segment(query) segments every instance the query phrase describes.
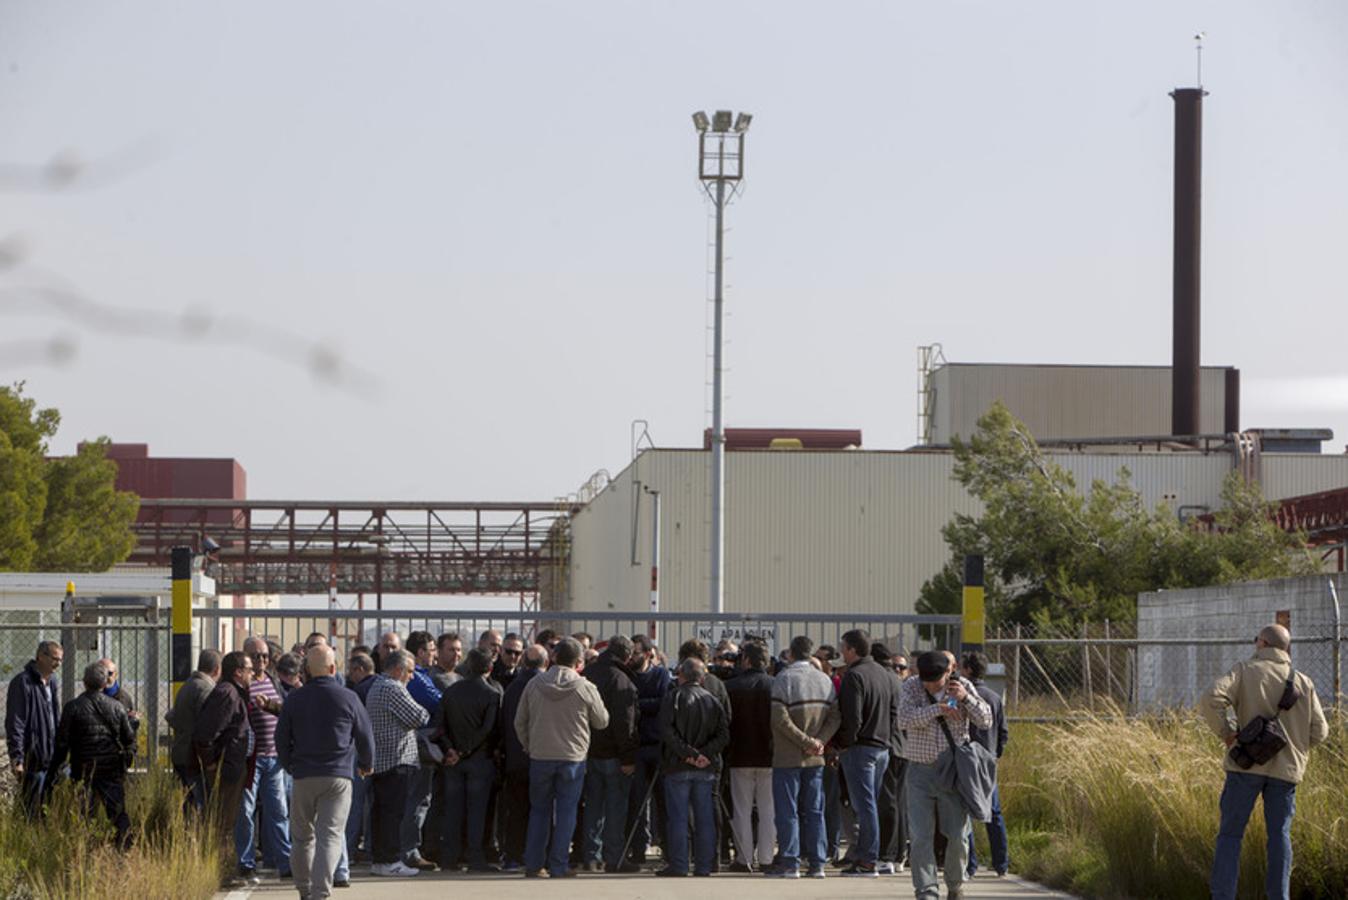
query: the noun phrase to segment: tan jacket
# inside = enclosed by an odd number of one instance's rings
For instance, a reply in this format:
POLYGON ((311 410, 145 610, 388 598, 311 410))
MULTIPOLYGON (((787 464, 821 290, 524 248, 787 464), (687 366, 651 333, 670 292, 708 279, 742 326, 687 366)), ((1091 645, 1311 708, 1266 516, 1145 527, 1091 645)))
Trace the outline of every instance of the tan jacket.
MULTIPOLYGON (((1253 658, 1236 664, 1228 674, 1219 678, 1200 700, 1200 709, 1207 723, 1220 738, 1233 735, 1256 716, 1273 717, 1291 669, 1290 657, 1286 651, 1265 647, 1257 650, 1253 658)), ((1302 696, 1292 708, 1279 714, 1278 719, 1288 738, 1288 746, 1267 763, 1242 770, 1226 754, 1224 758, 1226 770, 1267 776, 1298 784, 1303 777, 1310 747, 1325 740, 1328 734, 1328 725, 1311 679, 1298 671, 1294 681, 1302 696)))
POLYGON ((521 697, 515 720, 516 731, 524 751, 530 759, 554 761, 580 762, 586 760, 591 738, 591 730, 600 731, 609 725, 609 715, 596 686, 573 669, 562 666, 555 666, 530 680, 521 697))
POLYGON ((811 666, 808 661, 798 661, 787 666, 773 680, 770 711, 772 732, 774 768, 798 768, 823 766, 824 756, 809 754, 804 748, 813 739, 826 744, 841 724, 841 715, 831 679, 811 666))

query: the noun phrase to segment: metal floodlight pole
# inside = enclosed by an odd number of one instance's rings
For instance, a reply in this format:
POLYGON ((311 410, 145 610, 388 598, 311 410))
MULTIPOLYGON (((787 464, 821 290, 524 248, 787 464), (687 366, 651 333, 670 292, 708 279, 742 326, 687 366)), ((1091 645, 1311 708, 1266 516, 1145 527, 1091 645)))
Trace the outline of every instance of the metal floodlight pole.
POLYGON ((741 180, 743 173, 744 136, 752 116, 740 112, 731 131, 731 112, 722 110, 715 113, 711 120, 702 112, 693 113, 694 124, 699 133, 699 178, 715 205, 715 253, 713 315, 713 377, 711 463, 711 533, 709 587, 711 612, 718 614, 724 612, 724 569, 725 547, 724 524, 724 460, 725 442, 723 418, 723 314, 724 212, 727 199, 727 183, 741 180))

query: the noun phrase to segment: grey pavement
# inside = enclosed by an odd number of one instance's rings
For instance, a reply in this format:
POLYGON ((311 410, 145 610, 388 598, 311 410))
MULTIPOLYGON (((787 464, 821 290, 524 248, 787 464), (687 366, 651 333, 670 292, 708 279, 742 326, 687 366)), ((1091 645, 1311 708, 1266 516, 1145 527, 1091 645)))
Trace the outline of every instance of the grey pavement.
MULTIPOLYGON (((845 899, 913 897, 910 874, 863 879, 833 876, 823 879, 783 880, 748 874, 722 874, 702 879, 661 879, 649 874, 623 875, 582 875, 557 883, 547 878, 527 879, 520 875, 480 875, 428 873, 409 878, 379 878, 357 873, 350 889, 334 889, 333 900, 433 900, 464 891, 498 900, 537 900, 541 896, 582 900, 686 900, 691 894, 749 900, 780 900, 784 897, 845 899)), ((1023 900, 1027 898, 1070 898, 1066 895, 1012 876, 1002 878, 980 874, 966 885, 964 896, 970 900, 1023 900)), ((259 900, 297 896, 293 885, 272 880, 248 893, 241 891, 228 895, 229 900, 241 900, 250 896, 259 900)))

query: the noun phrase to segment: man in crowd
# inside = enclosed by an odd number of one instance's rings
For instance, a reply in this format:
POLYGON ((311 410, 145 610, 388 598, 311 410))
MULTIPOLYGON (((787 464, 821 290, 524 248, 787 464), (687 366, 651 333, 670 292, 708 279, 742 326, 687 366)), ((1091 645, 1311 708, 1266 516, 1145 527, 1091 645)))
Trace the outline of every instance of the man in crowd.
MULTIPOLYGON (((999 760, 1010 738, 1001 697, 984 683, 989 663, 985 654, 975 651, 965 654, 962 663, 962 675, 973 684, 978 694, 990 707, 993 721, 992 728, 970 727, 971 738, 981 744, 999 760)), ((986 825, 989 842, 992 868, 999 877, 1006 875, 1009 868, 1008 842, 1006 829, 1001 810, 998 785, 994 785, 992 796, 992 818, 986 825)), ((970 832, 967 871, 969 878, 973 878, 978 866, 974 845, 973 828, 970 832)))
POLYGON ((419 768, 415 730, 427 723, 429 716, 425 708, 415 701, 405 688, 415 672, 415 658, 405 650, 390 650, 385 658, 383 677, 375 679, 369 690, 366 703, 374 736, 375 750, 372 783, 371 829, 372 875, 399 877, 419 874, 420 869, 408 866, 401 857, 402 831, 411 785, 419 768))
POLYGON ((287 699, 275 728, 274 741, 279 763, 293 779, 293 845, 290 862, 297 890, 305 900, 323 900, 330 896, 344 843, 343 827, 349 814, 353 770, 359 775, 368 775, 373 764, 374 745, 371 721, 358 697, 344 688, 336 677, 335 655, 326 642, 313 645, 306 653, 307 683, 287 699))
POLYGON ((773 862, 776 837, 772 791, 773 744, 772 739, 772 694, 773 678, 766 673, 770 654, 760 642, 746 640, 739 652, 740 674, 726 683, 732 710, 729 744, 726 755, 732 801, 733 819, 732 825, 737 847, 743 855, 735 864, 732 871, 747 871, 757 849, 757 865, 766 870, 773 862), (753 811, 756 805, 758 813, 758 835, 755 843, 753 832, 753 811))
POLYGON ((442 693, 460 678, 456 671, 462 660, 462 641, 457 632, 448 632, 440 635, 436 642, 436 658, 430 669, 430 674, 434 684, 442 693))
POLYGON ((548 667, 548 653, 546 648, 537 644, 532 644, 524 650, 522 666, 502 698, 499 716, 499 729, 504 758, 503 767, 503 786, 501 795, 503 820, 502 835, 504 858, 503 871, 513 872, 522 870, 529 817, 529 761, 515 728, 515 718, 522 694, 531 680, 548 667))
POLYGON ((274 865, 282 879, 290 877, 289 789, 284 771, 278 759, 274 737, 278 717, 281 711, 281 694, 272 678, 264 674, 270 658, 266 640, 254 635, 245 640, 243 648, 252 663, 254 675, 249 686, 248 716, 253 735, 252 779, 245 782, 240 814, 234 828, 234 838, 240 874, 247 879, 256 873, 259 843, 266 863, 274 865))
POLYGON ((64 651, 57 641, 43 641, 38 644, 34 659, 12 678, 8 686, 5 717, 6 742, 11 770, 20 789, 20 798, 24 809, 31 818, 38 815, 45 797, 47 772, 55 749, 55 736, 60 717, 60 690, 51 677, 62 663, 64 651))
POLYGON ((140 722, 140 715, 135 706, 135 700, 130 690, 123 685, 119 676, 119 668, 114 660, 106 657, 96 661, 103 665, 108 674, 108 683, 104 690, 105 695, 111 698, 122 706, 127 714, 132 726, 133 730, 138 730, 140 722))
POLYGON ((593 647, 594 641, 593 636, 589 633, 584 631, 580 631, 572 634, 572 639, 576 640, 580 645, 582 649, 582 655, 588 653, 593 647))
POLYGON ((918 677, 905 680, 900 689, 899 725, 905 732, 903 751, 908 763, 905 787, 910 845, 911 874, 917 900, 935 900, 939 895, 934 841, 937 825, 948 840, 943 864, 949 898, 962 898, 967 864, 967 838, 970 828, 970 818, 955 784, 948 777, 949 770, 938 764, 939 757, 950 752, 949 742, 959 745, 969 740, 970 725, 986 729, 993 726, 991 709, 969 682, 951 674, 947 654, 930 650, 917 658, 918 677))
POLYGON ((884 774, 888 761, 897 685, 892 672, 881 668, 871 656, 871 641, 867 631, 856 629, 843 634, 840 641, 843 660, 847 667, 839 688, 839 707, 842 719, 836 739, 840 751, 839 762, 845 779, 850 802, 858 822, 858 838, 852 865, 842 871, 843 876, 875 877, 879 851, 879 797, 883 789, 884 774))
POLYGON ((729 740, 728 708, 702 687, 707 679, 706 664, 696 656, 689 656, 678 666, 678 684, 663 702, 660 715, 667 811, 667 864, 657 872, 658 876, 685 876, 689 874, 688 838, 691 813, 693 846, 693 875, 710 876, 715 860, 717 836, 716 794, 721 754, 729 740))
MULTIPOLYGON (((678 655, 680 663, 690 658, 696 658, 702 662, 704 671, 708 671, 711 663, 711 657, 709 647, 699 639, 689 639, 680 645, 678 655)), ((729 714, 730 710, 729 698, 723 679, 717 678, 703 681, 702 688, 712 694, 729 714)))
MULTIPOLYGON (((351 805, 345 829, 348 860, 354 860, 364 837, 367 853, 369 848, 368 842, 370 775, 367 771, 364 775, 353 769, 351 805)), ((352 690, 363 707, 375 677, 373 659, 366 652, 354 652, 347 663, 347 676, 352 690)))
POLYGON ((373 658, 376 664, 376 671, 382 673, 384 670, 384 664, 391 653, 402 649, 403 644, 401 636, 395 631, 388 631, 381 636, 375 648, 373 658))
POLYGON ((199 812, 204 807, 205 787, 201 779, 200 768, 195 762, 192 746, 192 737, 197 717, 221 674, 221 654, 215 649, 203 649, 198 656, 197 668, 179 690, 172 707, 166 715, 166 720, 173 731, 170 758, 175 772, 188 791, 187 803, 199 812))
POLYGON ((1239 731, 1257 717, 1276 718, 1286 737, 1286 745, 1266 762, 1242 768, 1230 752, 1224 758, 1226 779, 1220 802, 1220 823, 1211 877, 1211 892, 1214 900, 1233 900, 1236 894, 1243 835, 1256 798, 1262 797, 1267 839, 1266 895, 1271 898, 1288 898, 1292 860, 1291 831, 1297 786, 1303 778, 1310 748, 1326 739, 1329 729, 1312 680, 1293 668, 1290 658, 1290 634, 1284 626, 1275 624, 1264 627, 1256 638, 1253 658, 1237 663, 1229 673, 1217 679, 1200 700, 1200 709, 1207 723, 1228 748, 1236 748, 1239 731), (1289 680, 1298 696, 1289 708, 1280 711, 1280 703, 1289 680))
POLYGON ((779 851, 778 862, 764 874, 775 877, 798 878, 800 857, 807 859, 809 877, 824 877, 824 864, 827 854, 823 800, 824 747, 839 727, 840 712, 831 679, 809 663, 815 646, 809 637, 797 636, 791 640, 788 656, 791 661, 772 682, 771 711, 773 754, 773 808, 779 851))
POLYGON ((135 743, 135 733, 124 707, 104 693, 111 680, 103 660, 87 666, 83 675, 84 692, 64 708, 56 734, 53 756, 49 764, 48 779, 54 780, 59 769, 69 755, 72 779, 88 788, 87 807, 91 812, 95 801, 100 801, 115 829, 117 848, 126 849, 129 844, 130 821, 125 808, 124 778, 135 743))
POLYGON ((507 634, 503 639, 499 657, 492 666, 491 678, 501 687, 502 691, 506 690, 514 678, 520 665, 524 647, 523 642, 519 635, 513 632, 507 634))
POLYGON ((608 714, 595 686, 577 672, 584 651, 574 639, 563 639, 554 650, 554 666, 529 682, 521 697, 515 720, 516 731, 530 762, 530 812, 525 855, 526 876, 537 876, 546 864, 551 877, 566 877, 575 873, 568 866, 568 852, 583 786, 591 729, 601 730, 608 725, 608 714), (549 824, 553 833, 549 841, 549 824))
POLYGON ((206 790, 206 797, 222 837, 228 839, 238 818, 248 773, 248 752, 253 736, 248 714, 249 690, 253 675, 253 663, 243 651, 234 651, 225 655, 222 661, 220 680, 208 696, 194 724, 193 747, 206 790))
MULTIPOLYGON (((502 646, 502 638, 499 632, 494 629, 488 629, 479 636, 477 647, 485 652, 487 652, 494 664, 500 654, 502 646)), ((463 668, 462 662, 459 668, 463 668)), ((461 675, 465 673, 460 671, 461 675)))
POLYGON ((644 862, 647 850, 652 843, 660 844, 665 818, 663 785, 660 773, 662 758, 659 713, 665 695, 672 689, 673 679, 667 668, 658 662, 658 649, 646 634, 632 635, 634 650, 628 667, 638 694, 638 730, 639 744, 634 782, 629 797, 628 820, 634 833, 628 860, 638 864, 644 862))
POLYGON ((467 654, 463 664, 466 674, 444 693, 437 715, 446 757, 442 772, 445 819, 441 830, 442 842, 438 860, 443 870, 457 871, 462 861, 474 872, 497 872, 497 866, 489 863, 484 852, 489 801, 496 773, 493 756, 498 738, 498 720, 503 691, 489 677, 491 661, 487 651, 475 648, 467 654))
MULTIPOLYGON (((271 681, 278 693, 279 697, 282 701, 292 692, 302 685, 301 671, 302 667, 302 651, 300 655, 294 652, 286 653, 274 661, 274 668, 275 678, 271 681)), ((256 672, 257 677, 262 677, 264 673, 256 672)))
POLYGON ((713 660, 708 670, 710 674, 714 675, 724 681, 731 679, 738 673, 738 664, 740 648, 733 640, 727 638, 718 642, 713 660))
MULTIPOLYGON (((404 864, 409 867, 429 870, 435 868, 435 864, 423 858, 420 849, 423 839, 423 829, 432 805, 432 795, 437 772, 436 766, 424 763, 420 764, 409 787, 407 812, 402 824, 401 852, 404 864)), ((436 650, 433 636, 428 631, 412 631, 407 637, 405 649, 415 657, 415 667, 411 678, 407 684, 407 690, 411 697, 426 710, 429 721, 438 715, 442 694, 430 676, 430 667, 435 661, 436 650)), ((434 846, 437 842, 435 833, 439 823, 433 823, 427 846, 434 846)))
POLYGON ((908 669, 906 654, 891 654, 886 646, 877 642, 872 644, 872 656, 882 669, 893 672, 896 680, 892 709, 893 717, 891 724, 888 762, 878 803, 880 840, 877 873, 883 875, 901 873, 906 865, 908 840, 904 788, 906 761, 903 757, 902 729, 898 725, 898 701, 902 684, 908 669))
POLYGON ((639 744, 637 729, 638 697, 628 666, 633 650, 633 643, 624 635, 614 635, 596 661, 585 668, 584 676, 595 685, 608 714, 608 726, 592 732, 585 779, 582 866, 585 871, 600 871, 601 847, 604 870, 611 873, 638 871, 638 867, 622 859, 629 799, 639 744))

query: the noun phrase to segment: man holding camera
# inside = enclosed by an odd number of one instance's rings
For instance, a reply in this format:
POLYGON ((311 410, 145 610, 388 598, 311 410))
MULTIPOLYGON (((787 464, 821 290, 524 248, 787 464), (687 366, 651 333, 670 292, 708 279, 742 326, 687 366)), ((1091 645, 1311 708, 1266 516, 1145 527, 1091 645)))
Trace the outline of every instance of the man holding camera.
POLYGON ((1236 897, 1240 852, 1243 834, 1256 798, 1262 796, 1267 835, 1266 895, 1271 898, 1288 898, 1292 859, 1291 830, 1296 786, 1303 777, 1310 746, 1326 740, 1328 725, 1311 679, 1294 669, 1289 658, 1290 634, 1285 627, 1275 624, 1264 627, 1255 640, 1254 657, 1236 664, 1228 674, 1219 678, 1203 696, 1199 705, 1208 724, 1231 751, 1225 757, 1226 780, 1220 803, 1221 818, 1211 878, 1212 897, 1221 900, 1236 897), (1239 739, 1251 737, 1269 720, 1275 721, 1286 744, 1261 763, 1250 759, 1261 755, 1258 748, 1239 739))

